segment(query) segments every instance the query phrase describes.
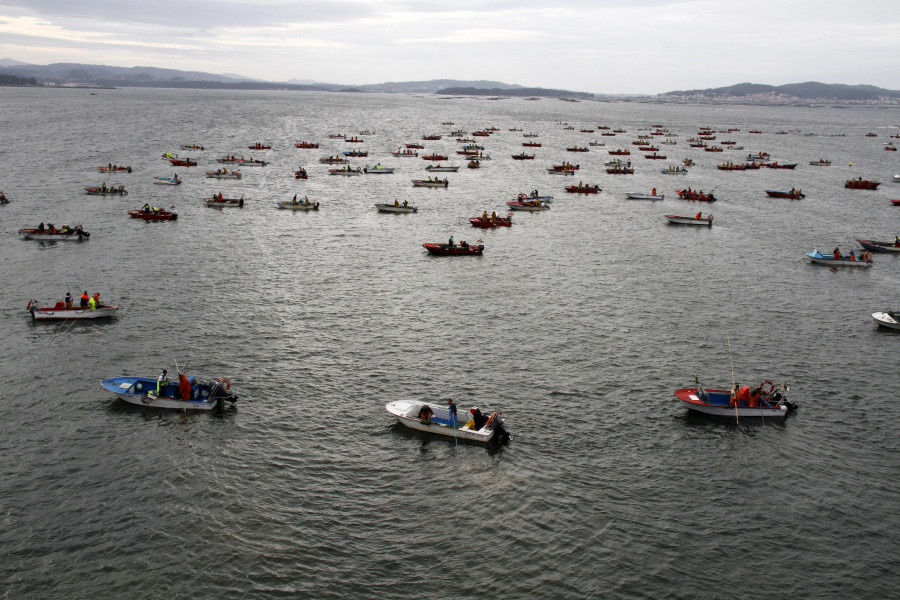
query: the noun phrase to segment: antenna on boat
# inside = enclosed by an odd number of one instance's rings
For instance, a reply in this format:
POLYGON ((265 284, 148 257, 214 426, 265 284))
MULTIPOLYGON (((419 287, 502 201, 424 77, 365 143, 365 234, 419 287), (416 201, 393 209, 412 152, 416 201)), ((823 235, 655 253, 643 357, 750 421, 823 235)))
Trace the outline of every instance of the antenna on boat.
MULTIPOLYGON (((736 384, 735 380, 733 358, 732 351, 730 343, 730 335, 728 335, 727 338, 731 368, 733 385, 732 390, 732 394, 736 396, 736 384)), ((735 409, 736 423, 739 423, 738 408, 739 398, 735 398, 735 402, 734 407, 735 409)))

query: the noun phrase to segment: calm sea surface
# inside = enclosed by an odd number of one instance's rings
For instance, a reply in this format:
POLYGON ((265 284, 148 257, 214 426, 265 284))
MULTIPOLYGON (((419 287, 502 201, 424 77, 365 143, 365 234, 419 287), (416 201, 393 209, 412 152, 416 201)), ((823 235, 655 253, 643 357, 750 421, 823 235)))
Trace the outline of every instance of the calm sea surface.
POLYGON ((0 185, 12 202, 0 208, 0 358, 0 598, 547 598, 888 598, 900 587, 897 334, 874 329, 869 313, 900 305, 900 257, 876 255, 871 269, 835 270, 807 263, 804 251, 859 248, 855 238, 888 239, 900 234, 898 156, 882 148, 900 124, 898 109, 719 107, 335 94, 149 90, 40 90, 0 88, 0 185), (201 377, 229 377, 241 396, 236 409, 219 415, 143 411, 115 399, 98 384, 108 376, 157 374, 177 362, 201 377), (398 398, 445 399, 502 410, 514 439, 504 447, 465 445, 411 433, 388 416, 383 404, 398 398), (681 386, 730 387, 729 340, 737 382, 787 381, 799 409, 782 424, 713 421, 690 414, 671 394, 681 386), (482 141, 493 160, 450 175, 449 189, 414 189, 409 180, 427 176, 422 158, 393 158, 389 151, 436 132, 445 138, 423 144, 461 166, 450 130, 501 129, 482 141), (34 324, 24 309, 29 297, 48 303, 85 289, 122 309, 109 323, 34 324), (677 146, 660 146, 668 161, 648 161, 634 151, 634 176, 606 175, 607 149, 630 146, 640 130, 658 124, 679 135, 677 146), (555 196, 549 212, 515 215, 513 228, 477 231, 466 220, 532 189, 555 196), (371 153, 353 164, 397 166, 395 175, 332 177, 317 158, 357 147, 371 153), (41 223, 83 223, 91 241, 56 245, 21 240, 16 230, 41 223), (202 176, 225 153, 269 160, 264 168, 243 168, 244 180, 219 182, 202 176), (486 245, 481 258, 430 258, 420 244, 453 236, 486 245), (781 162, 800 162, 796 170, 717 171, 715 164, 762 150, 781 162), (718 136, 746 147, 714 155, 686 145, 701 126, 741 128, 718 136), (125 213, 146 203, 178 207, 178 222, 146 224, 125 213), (715 213, 713 228, 669 227, 663 214, 715 213), (273 205, 298 193, 322 204, 317 213, 278 211, 273 205), (714 191, 721 200, 711 205, 678 200, 673 191, 688 186, 714 191), (200 200, 217 192, 246 199, 244 209, 210 210, 200 200), (417 215, 378 215, 372 204, 397 199, 420 207, 417 215), (87 197, 82 188, 103 183, 126 185, 126 197, 87 197), (165 150, 195 157, 201 166, 175 169, 159 157, 165 150), (698 163, 687 176, 661 175, 659 169, 688 156, 698 163), (576 178, 551 176, 544 169, 565 159, 581 164, 576 178), (860 176, 884 182, 877 191, 844 190, 844 179, 860 176), (800 201, 768 199, 763 190, 793 187, 808 194, 800 201), (565 194, 562 187, 579 181, 603 187, 597 196, 565 194), (663 202, 627 201, 626 191, 664 190, 663 202), (133 166, 133 174, 104 176, 95 168, 110 162, 133 166), (629 130, 613 138, 578 131, 598 124, 629 130), (326 138, 372 129, 361 145, 326 138), (564 150, 595 139, 608 143, 579 155, 564 150), (179 187, 153 186, 153 176, 183 176, 179 187), (522 148, 527 132, 539 133, 542 148, 522 148), (522 150, 538 154, 534 162, 510 159, 522 150), (318 151, 294 148, 300 140, 320 142, 318 151), (246 149, 256 141, 273 144, 267 153, 246 149), (310 180, 293 179, 297 166, 308 168, 310 180), (205 145, 204 152, 178 150, 189 142, 205 145), (831 167, 807 166, 821 157, 834 161, 831 167))

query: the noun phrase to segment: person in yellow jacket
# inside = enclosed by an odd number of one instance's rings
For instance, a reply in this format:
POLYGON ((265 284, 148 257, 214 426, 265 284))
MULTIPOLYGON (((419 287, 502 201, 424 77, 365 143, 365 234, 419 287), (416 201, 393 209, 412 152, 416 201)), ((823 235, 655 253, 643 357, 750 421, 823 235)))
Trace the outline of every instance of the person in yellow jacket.
POLYGON ((95 310, 97 307, 97 300, 95 296, 91 296, 89 300, 89 306, 90 310, 95 310))

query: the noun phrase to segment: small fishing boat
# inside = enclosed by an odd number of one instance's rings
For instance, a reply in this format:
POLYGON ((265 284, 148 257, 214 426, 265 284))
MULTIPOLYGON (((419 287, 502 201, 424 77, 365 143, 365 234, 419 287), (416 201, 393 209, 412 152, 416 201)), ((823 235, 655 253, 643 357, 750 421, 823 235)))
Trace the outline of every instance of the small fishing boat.
POLYGON ((486 417, 477 407, 473 407, 462 416, 451 418, 448 405, 437 402, 429 404, 421 401, 400 400, 386 403, 386 410, 405 426, 413 429, 459 439, 485 443, 495 440, 501 443, 507 442, 510 436, 506 429, 501 413, 496 411, 486 417))
POLYGON ((654 152, 653 154, 646 154, 644 155, 645 159, 667 159, 667 156, 665 155, 658 154, 654 152))
POLYGON ((404 150, 398 148, 398 150, 392 152, 391 154, 396 157, 418 157, 418 153, 408 149, 404 150))
POLYGON ((639 151, 646 152, 652 152, 654 153, 659 151, 659 149, 660 148, 649 145, 645 146, 639 146, 639 151))
POLYGON ((681 225, 704 226, 712 227, 713 222, 713 215, 711 214, 703 218, 701 212, 694 216, 664 215, 668 223, 681 225))
POLYGON ((626 165, 617 165, 606 169, 607 174, 634 174, 634 168, 626 165))
POLYGON ((349 164, 349 160, 336 155, 337 156, 331 157, 332 156, 326 157, 319 158, 319 162, 325 164, 349 164))
POLYGON ((244 207, 244 200, 243 196, 239 198, 225 198, 220 194, 214 197, 201 199, 207 206, 219 208, 230 207, 244 207))
POLYGON ((480 162, 477 160, 472 160, 467 163, 467 168, 472 169, 476 169, 480 168, 480 162))
POLYGON ((900 206, 900 199, 892 199, 891 201, 892 205, 896 206, 900 206))
POLYGON ((367 174, 393 174, 396 168, 392 167, 384 167, 379 163, 372 167, 367 166, 363 168, 363 172, 367 174))
POLYGON ((268 162, 263 160, 257 159, 252 159, 247 160, 242 160, 238 162, 239 166, 262 167, 267 166, 268 162))
POLYGON ((630 151, 629 150, 621 149, 616 149, 618 150, 612 150, 608 151, 609 156, 610 155, 630 155, 630 151))
POLYGON ((589 148, 585 147, 578 147, 577 145, 572 147, 567 147, 566 150, 570 152, 589 152, 589 148))
POLYGON ((171 164, 174 166, 186 167, 190 167, 197 166, 197 161, 190 158, 173 158, 169 159, 171 164))
POLYGON ((303 149, 314 149, 319 148, 319 143, 314 143, 302 141, 295 143, 295 147, 303 149))
POLYGON ((565 187, 566 192, 570 193, 591 194, 597 194, 601 189, 599 185, 582 185, 580 182, 578 186, 572 185, 565 187))
POLYGON ((326 136, 330 139, 344 139, 346 136, 343 134, 337 133, 333 133, 335 134, 329 134, 326 136))
POLYGON ((131 210, 127 212, 132 218, 141 219, 149 222, 154 221, 173 221, 178 219, 178 213, 172 206, 170 211, 162 208, 148 206, 150 204, 146 204, 141 209, 131 210))
POLYGON ((858 239, 857 241, 867 250, 874 252, 900 254, 900 239, 896 239, 892 242, 888 241, 879 241, 858 239))
POLYGON ((179 382, 168 382, 158 387, 158 379, 153 377, 123 376, 106 379, 101 383, 102 387, 114 393, 118 398, 135 405, 158 408, 185 410, 207 410, 223 408, 225 402, 235 402, 239 397, 232 391, 230 381, 222 378, 213 381, 201 382, 194 377, 179 374, 179 382))
POLYGON ((549 174, 567 176, 574 176, 577 170, 576 166, 569 168, 565 168, 561 169, 553 168, 548 168, 547 171, 549 174))
POLYGON ((117 187, 108 187, 104 184, 101 186, 85 187, 84 190, 89 195, 127 195, 128 193, 121 184, 117 187))
POLYGON ((891 311, 885 311, 883 312, 876 312, 871 315, 875 324, 881 327, 898 330, 900 327, 900 313, 891 311))
POLYGON ((364 150, 355 149, 350 151, 346 151, 342 153, 346 157, 367 157, 369 153, 364 150))
POLYGON ((870 267, 872 263, 871 253, 865 252, 858 260, 855 255, 851 249, 851 253, 846 255, 840 254, 836 257, 835 253, 829 254, 824 254, 815 249, 811 252, 806 253, 812 263, 829 265, 830 266, 853 267, 870 267))
POLYGON ((725 162, 717 165, 717 169, 721 170, 730 171, 743 171, 747 169, 746 164, 738 164, 729 162, 725 162))
POLYGON ((353 168, 349 166, 345 166, 337 169, 329 169, 328 172, 330 175, 345 176, 356 176, 362 174, 362 169, 360 168, 353 169, 353 168))
POLYGON ((276 208, 285 210, 302 211, 315 211, 319 210, 319 202, 310 202, 307 196, 302 200, 298 200, 296 194, 292 200, 284 200, 276 202, 276 208))
POLYGON ((423 243, 423 247, 431 254, 438 255, 481 255, 484 249, 484 245, 470 245, 467 241, 453 242, 452 237, 449 243, 423 243))
POLYGON ((439 164, 437 165, 430 165, 425 168, 426 171, 433 172, 457 172, 460 167, 458 166, 443 166, 439 164))
POLYGON ((799 190, 792 189, 786 192, 780 191, 769 190, 765 190, 766 194, 770 197, 779 198, 798 199, 805 198, 806 195, 799 190))
POLYGON ((28 240, 45 241, 83 241, 90 238, 90 233, 85 231, 80 224, 73 227, 66 225, 58 229, 50 223, 46 226, 42 223, 38 228, 24 228, 17 231, 22 235, 24 239, 28 240))
POLYGON ((686 189, 688 190, 676 190, 676 194, 682 199, 709 202, 713 202, 718 199, 712 193, 706 194, 701 191, 686 189))
POLYGON ((257 142, 257 143, 248 146, 249 149, 254 150, 270 150, 272 145, 268 145, 257 142))
POLYGON ((688 172, 687 168, 683 167, 673 166, 668 167, 659 171, 663 174, 687 174, 688 172))
POLYGON ((719 153, 724 151, 722 147, 716 146, 709 146, 703 148, 705 152, 719 153))
POLYGON ((776 161, 774 162, 766 162, 761 165, 765 167, 773 169, 795 169, 799 163, 780 163, 776 161))
POLYGON ((175 174, 173 178, 163 177, 155 177, 154 183, 158 185, 180 185, 184 181, 175 174))
POLYGON ((448 157, 437 153, 433 153, 435 154, 425 155, 422 157, 424 160, 435 161, 444 161, 448 159, 448 157))
POLYGON ((238 180, 242 178, 242 173, 239 171, 229 171, 223 168, 224 169, 217 169, 214 171, 206 171, 205 175, 207 178, 224 179, 236 179, 238 180))
POLYGON ((875 190, 880 184, 880 182, 865 180, 861 177, 845 181, 845 188, 852 189, 856 189, 875 190))
POLYGON ((361 143, 365 141, 354 136, 355 137, 345 138, 344 137, 344 141, 350 143, 361 143))
POLYGON ((430 178, 426 180, 411 180, 414 187, 429 187, 436 188, 440 187, 447 188, 449 184, 449 180, 445 178, 443 180, 436 178, 430 178))
POLYGON ((235 155, 227 155, 216 159, 216 162, 224 164, 235 163, 239 163, 245 160, 244 156, 238 157, 233 156, 235 155))
POLYGON ((809 165, 814 166, 831 166, 831 163, 832 164, 830 160, 821 159, 817 161, 809 161, 809 165))
POLYGON ((181 146, 180 144, 180 149, 185 150, 204 150, 204 147, 202 145, 194 144, 182 144, 181 146))
POLYGON ((67 309, 64 301, 57 301, 53 307, 43 307, 40 302, 34 299, 30 299, 25 310, 31 313, 33 320, 37 321, 64 320, 85 320, 92 319, 107 318, 116 316, 117 310, 116 306, 98 304, 95 309, 79 306, 72 304, 67 309))
POLYGON ((533 212, 548 210, 550 209, 550 205, 546 201, 536 200, 519 200, 515 201, 510 201, 505 203, 511 210, 533 212))
POLYGON ((539 142, 525 142, 521 144, 524 147, 542 147, 542 144, 539 142))
POLYGON ((493 212, 491 216, 487 217, 483 214, 482 216, 469 218, 470 223, 474 226, 480 228, 510 227, 512 223, 512 213, 507 217, 502 217, 495 215, 497 214, 493 212))
POLYGON ((308 179, 308 175, 306 170, 304 168, 300 167, 296 172, 295 170, 295 179, 308 179))
POLYGON ((676 390, 674 396, 685 403, 690 410, 714 416, 729 418, 745 418, 752 417, 766 419, 782 419, 791 411, 797 408, 787 400, 788 387, 784 384, 778 388, 771 381, 765 381, 752 391, 746 384, 739 387, 734 400, 732 390, 720 390, 697 388, 687 388, 676 390))
POLYGON ((605 143, 601 141, 597 140, 594 140, 589 142, 589 146, 594 147, 598 147, 605 146, 605 143))
POLYGON ((119 166, 111 164, 107 166, 102 166, 98 167, 98 171, 105 173, 132 173, 132 167, 128 166, 119 166))
POLYGON ((376 203, 375 206, 378 212, 389 213, 417 213, 417 207, 409 205, 407 201, 400 203, 396 200, 394 204, 386 203, 376 203))
POLYGON ((426 135, 421 138, 425 141, 434 141, 441 140, 442 136, 437 134, 434 134, 430 135, 426 135))
POLYGON ((5 194, 1 189, 0 192, 0 204, 9 204, 10 201, 7 198, 5 194))
POLYGON ((649 193, 630 192, 626 194, 626 199, 643 200, 649 200, 653 201, 664 200, 664 194, 657 194, 655 188, 649 193))
POLYGON ((560 164, 554 165, 550 168, 548 168, 548 172, 553 171, 575 171, 580 169, 580 165, 566 162, 560 164))
POLYGON ((519 153, 521 154, 515 154, 511 156, 515 160, 531 160, 535 159, 536 155, 534 154, 529 155, 524 153, 519 153))

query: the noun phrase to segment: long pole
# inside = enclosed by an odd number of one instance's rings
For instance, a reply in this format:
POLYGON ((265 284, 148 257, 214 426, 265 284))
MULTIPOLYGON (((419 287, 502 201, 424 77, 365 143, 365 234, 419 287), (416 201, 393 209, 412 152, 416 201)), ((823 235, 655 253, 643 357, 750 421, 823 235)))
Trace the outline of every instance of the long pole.
POLYGON ((737 395, 736 384, 735 380, 733 358, 732 351, 730 343, 730 334, 727 338, 729 352, 729 356, 731 365, 732 379, 733 383, 732 392, 735 396, 735 403, 734 405, 735 409, 736 423, 739 423, 738 410, 738 405, 741 399, 737 395))

